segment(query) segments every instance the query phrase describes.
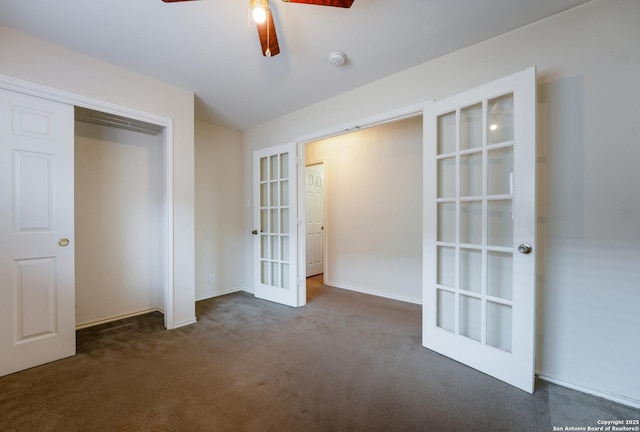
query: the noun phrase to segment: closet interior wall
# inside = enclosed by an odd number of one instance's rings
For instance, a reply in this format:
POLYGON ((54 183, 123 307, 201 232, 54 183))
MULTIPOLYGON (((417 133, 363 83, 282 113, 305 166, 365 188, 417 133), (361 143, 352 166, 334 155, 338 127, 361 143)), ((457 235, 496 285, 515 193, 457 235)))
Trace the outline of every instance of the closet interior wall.
POLYGON ((126 316, 163 309, 163 277, 164 173, 163 128, 119 117, 76 108, 75 135, 75 169, 76 327, 84 327, 126 316))

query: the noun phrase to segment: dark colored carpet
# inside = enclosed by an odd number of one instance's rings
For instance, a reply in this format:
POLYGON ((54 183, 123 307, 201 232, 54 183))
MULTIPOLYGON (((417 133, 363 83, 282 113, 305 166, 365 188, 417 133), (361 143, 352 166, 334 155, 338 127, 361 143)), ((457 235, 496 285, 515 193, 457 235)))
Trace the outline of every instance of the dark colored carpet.
POLYGON ((237 293, 197 303, 198 324, 172 331, 163 330, 161 314, 155 313, 78 331, 78 355, 0 379, 0 431, 362 431, 552 431, 554 426, 596 426, 596 420, 640 418, 638 410, 540 381, 532 396, 421 347, 421 310, 419 306, 331 288, 312 281, 309 286, 310 303, 299 310, 259 300, 246 293, 237 293))

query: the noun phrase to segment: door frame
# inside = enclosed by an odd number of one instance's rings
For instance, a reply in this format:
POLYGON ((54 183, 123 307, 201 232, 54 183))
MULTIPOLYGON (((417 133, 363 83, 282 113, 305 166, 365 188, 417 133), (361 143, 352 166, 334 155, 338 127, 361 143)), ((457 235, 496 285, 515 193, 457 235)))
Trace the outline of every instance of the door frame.
MULTIPOLYGON (((298 231, 298 281, 306 281, 306 208, 305 175, 306 161, 305 150, 306 144, 316 141, 346 134, 371 127, 402 120, 423 115, 424 108, 434 101, 428 100, 419 104, 408 106, 373 116, 364 118, 326 129, 301 136, 295 139, 299 163, 297 164, 298 202, 298 214, 299 218, 298 231)), ((303 307, 306 303, 306 283, 299 283, 298 288, 298 305, 303 307)), ((325 247, 325 273, 327 269, 327 251, 325 247)), ((325 196, 325 227, 327 222, 326 215, 327 201, 325 196)), ((327 245, 327 237, 325 232, 325 246, 327 245)))
POLYGON ((184 323, 174 323, 174 300, 175 296, 174 275, 174 234, 173 211, 174 194, 173 187, 173 154, 174 150, 173 135, 173 123, 172 119, 94 98, 61 90, 0 74, 0 88, 53 101, 90 109, 142 121, 164 127, 163 138, 163 146, 164 162, 163 171, 165 180, 164 189, 165 204, 164 208, 163 241, 164 245, 163 270, 164 324, 166 329, 173 329, 179 327, 184 323))

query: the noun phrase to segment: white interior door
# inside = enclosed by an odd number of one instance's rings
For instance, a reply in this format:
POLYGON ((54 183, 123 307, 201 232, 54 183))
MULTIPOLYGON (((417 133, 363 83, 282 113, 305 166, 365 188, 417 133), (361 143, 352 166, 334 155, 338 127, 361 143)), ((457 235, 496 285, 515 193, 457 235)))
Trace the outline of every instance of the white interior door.
POLYGON ((306 167, 305 172, 306 200, 306 276, 308 277, 324 273, 324 169, 323 164, 314 164, 306 167))
POLYGON ((0 212, 0 376, 42 364, 75 354, 74 241, 74 171, 73 158, 74 136, 74 115, 73 106, 0 89, 0 200, 2 204, 0 212))
POLYGON ((296 144, 292 143, 260 150, 254 151, 254 231, 255 297, 297 307, 299 285, 297 247, 298 216, 297 205, 297 169, 296 144))
POLYGON ((423 285, 423 345, 481 371, 529 392, 534 389, 535 296, 535 67, 425 107, 425 150, 423 285))

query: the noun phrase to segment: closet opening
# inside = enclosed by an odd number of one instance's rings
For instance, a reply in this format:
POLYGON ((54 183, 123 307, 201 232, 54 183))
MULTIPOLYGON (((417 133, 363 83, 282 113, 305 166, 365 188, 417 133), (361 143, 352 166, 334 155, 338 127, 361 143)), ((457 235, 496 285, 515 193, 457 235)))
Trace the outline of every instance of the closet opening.
POLYGON ((165 136, 167 128, 155 124, 76 106, 75 111, 74 187, 75 207, 75 271, 76 329, 83 328, 154 311, 165 312, 169 248, 167 236, 168 227, 165 136))

